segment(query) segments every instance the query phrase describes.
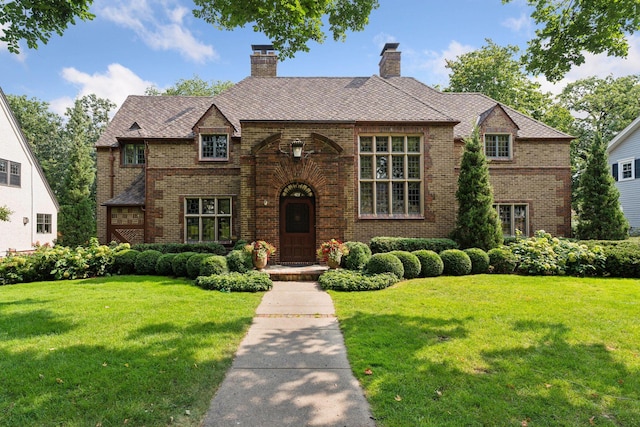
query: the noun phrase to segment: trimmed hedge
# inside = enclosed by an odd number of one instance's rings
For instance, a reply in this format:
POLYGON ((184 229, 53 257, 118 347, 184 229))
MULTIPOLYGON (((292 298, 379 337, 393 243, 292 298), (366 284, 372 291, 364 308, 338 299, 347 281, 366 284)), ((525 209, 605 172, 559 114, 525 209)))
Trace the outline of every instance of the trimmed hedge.
POLYGON ((173 253, 167 253, 161 255, 158 259, 156 263, 156 274, 164 276, 171 276, 174 274, 172 266, 172 260, 179 254, 173 253))
POLYGON ((179 277, 187 277, 187 264, 188 260, 191 256, 195 255, 195 252, 183 252, 176 255, 171 262, 174 276, 179 277))
POLYGON ((186 277, 192 279, 196 279, 200 274, 200 270, 201 264, 205 258, 207 258, 212 255, 204 253, 196 253, 189 257, 186 263, 186 277))
POLYGON ((252 271, 245 273, 240 273, 234 272, 226 274, 207 276, 199 276, 195 281, 195 285, 204 289, 211 290, 218 290, 228 292, 253 292, 268 291, 272 286, 272 282, 268 274, 264 272, 252 271))
POLYGON ((402 279, 404 275, 404 268, 402 263, 398 257, 389 253, 377 253, 379 254, 374 254, 364 268, 364 273, 370 275, 386 273, 394 273, 398 279, 402 279))
POLYGON ((145 243, 132 245, 132 249, 140 251, 152 250, 156 250, 162 253, 178 253, 187 252, 206 253, 220 255, 226 255, 227 252, 224 246, 215 242, 210 242, 208 243, 197 243, 193 244, 189 243, 145 243))
POLYGON ((209 255, 201 261, 200 265, 199 276, 209 276, 215 274, 224 274, 229 272, 227 264, 227 260, 224 256, 218 255, 209 255))
POLYGON ((444 264, 443 274, 454 276, 461 276, 470 274, 472 269, 472 263, 470 258, 464 251, 457 249, 451 249, 443 251, 439 254, 444 264))
POLYGON ((517 258, 508 248, 504 247, 500 247, 498 248, 494 248, 488 251, 487 255, 489 256, 490 272, 498 274, 509 274, 513 273, 516 267, 517 263, 517 258))
POLYGON ((404 271, 403 277, 406 279, 413 279, 418 277, 421 271, 421 265, 419 260, 416 255, 406 251, 393 251, 389 253, 399 258, 403 265, 404 271))
POLYGON ((463 251, 469 256, 472 266, 471 274, 483 274, 489 271, 490 262, 488 254, 483 250, 479 248, 470 248, 463 251))
POLYGON ((640 245, 629 242, 628 244, 611 245, 602 248, 605 255, 606 256, 605 267, 606 272, 612 277, 635 278, 640 278, 640 245))
POLYGON ((355 271, 349 270, 332 270, 326 272, 319 277, 318 281, 321 288, 325 290, 348 291, 367 291, 384 289, 398 282, 398 277, 392 273, 385 273, 370 275, 355 271))
POLYGON ((457 249, 458 245, 455 241, 445 238, 414 238, 392 237, 375 237, 370 240, 369 246, 373 254, 389 252, 397 250, 412 252, 418 250, 431 250, 438 253, 448 249, 457 249))
POLYGON ((145 250, 138 255, 135 260, 135 270, 136 274, 143 275, 153 275, 157 274, 156 267, 157 261, 162 255, 161 251, 153 250, 145 250))
POLYGON ((436 277, 442 275, 444 268, 444 264, 438 253, 430 250, 420 250, 412 252, 419 260, 421 265, 420 277, 436 277))
POLYGON ((226 257, 228 268, 231 272, 235 272, 244 273, 253 269, 252 254, 243 249, 233 249, 226 257))
POLYGON ((361 270, 367 263, 370 259, 372 255, 370 248, 365 243, 352 241, 344 243, 350 251, 347 255, 342 257, 341 262, 341 267, 351 270, 361 270))
POLYGON ((123 275, 135 273, 135 263, 137 256, 141 253, 137 250, 131 249, 125 249, 114 254, 114 259, 113 270, 115 274, 123 275))

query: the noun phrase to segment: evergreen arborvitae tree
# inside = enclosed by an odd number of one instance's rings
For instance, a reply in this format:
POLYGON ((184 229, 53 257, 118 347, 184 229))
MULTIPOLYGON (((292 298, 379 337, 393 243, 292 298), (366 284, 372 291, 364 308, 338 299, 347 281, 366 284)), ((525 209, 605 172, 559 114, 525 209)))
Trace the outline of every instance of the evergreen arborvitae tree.
POLYGON ((465 148, 462 158, 456 196, 458 203, 458 212, 456 226, 450 236, 463 248, 475 247, 487 250, 500 246, 503 242, 502 230, 497 213, 493 205, 493 192, 490 184, 488 167, 480 139, 478 128, 476 126, 471 137, 465 140, 465 148))
POLYGON ((606 149, 600 135, 596 133, 587 159, 585 168, 580 177, 578 189, 578 223, 576 229, 577 237, 581 239, 616 240, 626 239, 628 235, 629 225, 620 207, 619 200, 619 192, 615 186, 614 179, 610 173, 606 155, 606 149))

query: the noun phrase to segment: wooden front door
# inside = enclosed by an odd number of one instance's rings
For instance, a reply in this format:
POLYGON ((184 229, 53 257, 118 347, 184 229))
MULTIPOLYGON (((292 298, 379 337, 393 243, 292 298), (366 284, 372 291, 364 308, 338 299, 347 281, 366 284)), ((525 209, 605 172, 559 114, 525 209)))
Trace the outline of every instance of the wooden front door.
POLYGON ((313 197, 281 197, 280 208, 280 261, 294 263, 311 263, 315 262, 315 202, 313 197))

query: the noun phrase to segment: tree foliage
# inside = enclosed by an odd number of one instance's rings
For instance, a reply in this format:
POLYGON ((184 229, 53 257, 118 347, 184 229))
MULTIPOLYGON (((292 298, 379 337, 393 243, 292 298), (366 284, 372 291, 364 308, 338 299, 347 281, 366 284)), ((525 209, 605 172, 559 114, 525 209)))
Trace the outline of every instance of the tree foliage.
POLYGON ((580 177, 577 195, 577 208, 578 220, 576 232, 579 239, 614 240, 626 239, 628 235, 629 225, 620 207, 619 200, 619 193, 610 172, 607 162, 605 143, 601 139, 600 135, 596 133, 594 137, 584 171, 580 177))
POLYGON ((215 80, 205 81, 197 75, 195 75, 190 79, 180 79, 172 86, 162 91, 155 87, 149 87, 145 90, 145 94, 147 95, 182 96, 214 96, 233 86, 232 81, 225 81, 215 80))
MULTIPOLYGON (((558 81, 575 65, 582 65, 585 61, 585 52, 596 54, 605 53, 610 56, 627 57, 629 46, 626 36, 632 34, 640 29, 640 2, 636 0, 528 0, 528 5, 535 7, 531 15, 538 28, 533 39, 529 41, 525 58, 527 69, 536 75, 543 74, 549 81, 558 81)), ((506 3, 514 0, 502 0, 506 3)))
POLYGON ((455 228, 450 236, 463 248, 480 248, 486 251, 501 245, 503 241, 502 230, 497 213, 493 205, 493 191, 489 179, 488 167, 481 142, 478 128, 476 127, 473 132, 472 136, 465 141, 465 147, 461 163, 456 196, 458 203, 458 212, 455 228))
POLYGON ((13 212, 6 206, 0 206, 0 221, 9 221, 10 217, 10 216, 13 212))
POLYGON ((4 28, 0 35, 0 41, 7 43, 9 51, 18 54, 20 50, 19 42, 22 40, 26 41, 29 48, 36 49, 39 43, 46 44, 54 32, 61 36, 70 23, 75 25, 75 19, 91 20, 96 16, 88 11, 93 0, 13 0, 0 2, 0 28, 4 28))

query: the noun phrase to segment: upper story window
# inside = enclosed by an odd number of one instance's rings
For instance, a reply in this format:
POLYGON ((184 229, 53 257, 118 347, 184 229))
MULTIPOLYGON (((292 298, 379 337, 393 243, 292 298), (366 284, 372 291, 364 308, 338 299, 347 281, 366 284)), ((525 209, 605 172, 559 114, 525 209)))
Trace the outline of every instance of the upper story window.
POLYGON ((200 160, 228 160, 228 154, 229 150, 228 143, 228 134, 200 134, 200 160))
POLYGON ((36 228, 36 232, 39 233, 50 234, 52 231, 52 214, 44 214, 38 213, 37 215, 36 228))
POLYGON ((635 175, 635 165, 634 159, 626 159, 618 161, 618 181, 630 180, 634 179, 635 175))
POLYGON ((484 134, 485 150, 485 157, 493 159, 511 159, 512 155, 511 136, 510 134, 484 134))
POLYGON ((123 165, 141 165, 145 164, 144 144, 125 144, 123 147, 123 165))
POLYGON ((13 162, 8 160, 0 159, 0 185, 7 185, 21 187, 21 164, 17 162, 13 162))
POLYGON ((361 216, 369 216, 397 218, 399 216, 418 216, 422 214, 422 145, 420 136, 374 135, 376 136, 360 136, 359 141, 359 211, 361 216))

